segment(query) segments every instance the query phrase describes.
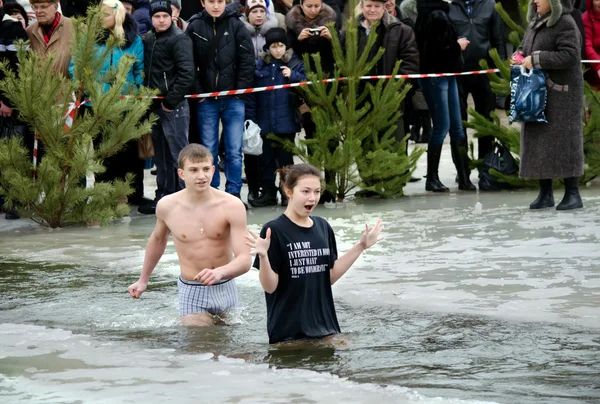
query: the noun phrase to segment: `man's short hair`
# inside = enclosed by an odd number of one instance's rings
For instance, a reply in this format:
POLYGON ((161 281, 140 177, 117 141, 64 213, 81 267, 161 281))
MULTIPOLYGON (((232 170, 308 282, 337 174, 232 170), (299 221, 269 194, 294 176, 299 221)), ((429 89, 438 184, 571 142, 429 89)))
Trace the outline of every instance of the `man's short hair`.
POLYGON ((206 147, 196 143, 192 143, 183 148, 179 154, 178 159, 178 167, 183 170, 186 160, 192 163, 196 163, 209 160, 212 163, 214 160, 212 155, 210 151, 206 147))

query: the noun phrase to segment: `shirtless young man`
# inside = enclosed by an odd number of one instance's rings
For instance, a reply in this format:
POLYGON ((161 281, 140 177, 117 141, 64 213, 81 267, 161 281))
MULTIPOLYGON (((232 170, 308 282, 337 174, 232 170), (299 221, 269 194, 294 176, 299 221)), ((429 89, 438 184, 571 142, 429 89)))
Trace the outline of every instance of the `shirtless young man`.
POLYGON ((212 155, 208 149, 198 144, 190 144, 180 151, 178 162, 178 174, 185 183, 187 188, 164 197, 158 202, 156 212, 157 224, 147 244, 144 262, 140 278, 127 289, 133 298, 139 298, 146 289, 151 274, 164 252, 170 232, 173 236, 174 242, 180 261, 181 274, 178 280, 180 317, 184 324, 201 326, 214 324, 213 315, 220 314, 236 306, 238 302, 238 293, 234 278, 248 272, 251 266, 250 251, 245 242, 247 232, 246 221, 246 210, 240 199, 210 186, 215 169, 212 155))

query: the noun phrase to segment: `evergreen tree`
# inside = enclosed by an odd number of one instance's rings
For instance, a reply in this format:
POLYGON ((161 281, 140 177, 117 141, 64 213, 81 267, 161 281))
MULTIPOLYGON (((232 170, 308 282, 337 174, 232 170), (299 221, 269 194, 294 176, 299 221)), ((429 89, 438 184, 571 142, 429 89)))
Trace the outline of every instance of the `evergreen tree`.
MULTIPOLYGON (((17 75, 5 66, 1 67, 7 76, 0 84, 0 89, 15 105, 21 120, 37 133, 45 149, 45 154, 37 170, 37 177, 33 178, 33 166, 29 151, 24 148, 20 138, 9 138, 0 140, 0 194, 5 196, 7 206, 16 208, 20 213, 53 228, 78 223, 100 222, 105 225, 114 219, 129 215, 130 209, 124 202, 133 191, 130 187, 133 176, 129 173, 124 181, 109 183, 95 183, 93 187, 85 188, 85 176, 104 172, 103 160, 119 151, 127 142, 134 140, 151 131, 152 118, 141 122, 153 100, 146 98, 120 98, 126 84, 126 76, 133 63, 132 57, 125 58, 104 77, 98 77, 98 68, 118 43, 109 38, 105 52, 99 52, 98 44, 104 34, 102 24, 103 14, 100 7, 89 8, 86 20, 74 20, 71 44, 74 68, 74 80, 55 74, 52 70, 52 58, 47 59, 22 47, 18 51, 20 70, 17 75), (67 112, 73 99, 79 100, 90 99, 89 113, 82 114, 82 109, 75 108, 72 126, 65 126, 67 112), (105 83, 110 83, 110 89, 105 88, 105 83)), ((149 90, 141 89, 140 96, 154 95, 149 90)))
MULTIPOLYGON (((585 99, 590 110, 589 120, 584 122, 584 153, 586 169, 583 176, 579 178, 581 183, 586 183, 600 174, 600 128, 599 93, 593 89, 586 82, 585 99)), ((470 121, 464 125, 475 130, 474 136, 478 138, 482 136, 492 135, 502 142, 513 154, 518 156, 520 152, 520 125, 504 125, 496 114, 492 112, 491 121, 476 112, 473 108, 469 108, 468 112, 471 117, 470 121)), ((503 7, 500 2, 495 5, 496 9, 511 31, 508 37, 509 41, 514 45, 515 49, 520 46, 526 29, 526 16, 529 5, 529 0, 518 0, 518 13, 522 22, 518 24, 503 7)), ((490 50, 490 55, 495 65, 500 71, 500 75, 488 74, 493 91, 498 95, 506 97, 510 96, 510 62, 506 60, 501 60, 496 50, 490 50)), ((539 187, 538 181, 523 179, 516 175, 507 176, 494 170, 490 170, 491 174, 495 176, 501 181, 517 187, 539 187)), ((490 68, 486 60, 480 60, 480 66, 484 69, 490 68)), ((474 166, 480 166, 483 162, 475 161, 474 166)), ((557 186, 561 181, 556 181, 557 186)))
MULTIPOLYGON (((324 170, 336 173, 335 184, 326 184, 327 189, 335 195, 338 202, 342 202, 347 194, 357 186, 369 191, 373 191, 386 198, 394 198, 403 195, 403 188, 409 180, 424 149, 414 149, 410 155, 406 155, 406 139, 397 142, 394 136, 396 123, 401 115, 400 105, 410 88, 402 79, 380 80, 376 83, 366 83, 359 78, 367 75, 385 53, 381 48, 373 59, 369 59, 368 55, 376 40, 375 27, 372 28, 364 51, 358 55, 358 20, 352 15, 347 22, 344 47, 332 24, 328 27, 332 35, 333 52, 336 64, 334 83, 322 83, 326 76, 321 67, 320 54, 311 55, 317 71, 310 71, 309 55, 303 55, 308 77, 313 84, 302 88, 311 108, 312 117, 316 125, 315 138, 301 140, 300 148, 288 142, 286 146, 303 160, 324 170), (371 151, 365 153, 364 144, 372 143, 371 151), (340 77, 347 78, 340 82, 340 77)), ((356 0, 351 0, 350 9, 355 10, 356 0)), ((398 61, 392 75, 397 74, 400 65, 398 61)))

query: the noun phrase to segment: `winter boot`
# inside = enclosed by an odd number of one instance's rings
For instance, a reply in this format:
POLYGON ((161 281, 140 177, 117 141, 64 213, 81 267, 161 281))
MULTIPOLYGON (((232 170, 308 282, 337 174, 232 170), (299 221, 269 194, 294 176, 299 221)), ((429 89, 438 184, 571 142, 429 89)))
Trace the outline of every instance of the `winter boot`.
POLYGON ((578 177, 573 177, 564 179, 565 189, 565 193, 563 198, 561 202, 557 205, 556 210, 569 210, 583 208, 582 200, 579 193, 578 186, 578 177))
POLYGON ((555 204, 553 194, 552 183, 552 179, 545 179, 539 180, 540 186, 540 192, 538 196, 534 202, 530 205, 530 209, 541 209, 553 207, 555 204))
POLYGON ((467 139, 465 138, 464 138, 451 142, 451 149, 454 163, 458 173, 459 181, 459 190, 471 191, 475 191, 476 187, 470 182, 470 172, 469 161, 467 153, 467 139))
POLYGON ((257 199, 259 198, 259 190, 256 188, 249 189, 248 194, 247 200, 248 198, 248 203, 252 205, 252 202, 257 199))
POLYGON ((254 207, 258 207, 277 206, 277 193, 275 188, 266 189, 260 197, 252 201, 249 201, 250 205, 254 207))
POLYGON ((426 191, 439 192, 449 192, 449 189, 440 182, 438 172, 442 148, 443 144, 438 145, 429 145, 427 152, 427 178, 425 187, 426 191))
POLYGON ((288 200, 287 196, 282 188, 280 188, 279 191, 281 202, 281 206, 283 207, 287 207, 288 205, 288 200))

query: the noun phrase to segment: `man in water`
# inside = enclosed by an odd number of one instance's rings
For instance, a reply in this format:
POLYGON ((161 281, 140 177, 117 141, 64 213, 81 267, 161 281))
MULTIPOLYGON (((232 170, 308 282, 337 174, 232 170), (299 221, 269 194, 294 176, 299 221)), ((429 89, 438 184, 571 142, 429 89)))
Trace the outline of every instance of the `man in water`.
POLYGON ((128 287, 128 291, 133 298, 139 298, 146 289, 151 274, 165 250, 171 232, 180 262, 181 274, 178 280, 180 314, 183 324, 198 326, 213 325, 214 317, 238 305, 238 293, 234 278, 247 272, 251 265, 250 251, 245 242, 245 236, 247 232, 245 207, 239 198, 211 187, 211 182, 215 169, 212 155, 207 148, 198 144, 190 144, 180 151, 178 162, 178 174, 185 183, 185 189, 161 198, 156 209, 157 224, 147 244, 141 276, 137 282, 128 287))

